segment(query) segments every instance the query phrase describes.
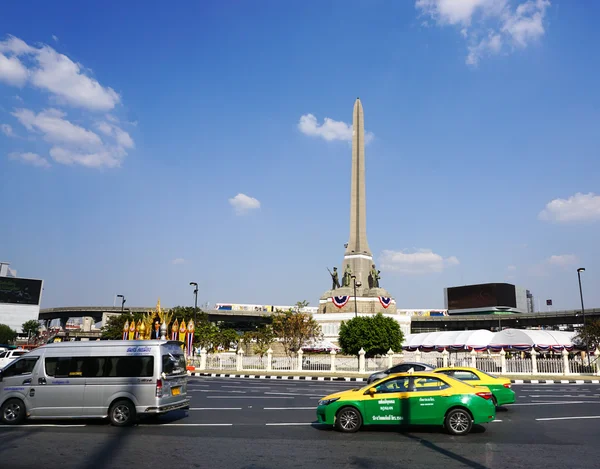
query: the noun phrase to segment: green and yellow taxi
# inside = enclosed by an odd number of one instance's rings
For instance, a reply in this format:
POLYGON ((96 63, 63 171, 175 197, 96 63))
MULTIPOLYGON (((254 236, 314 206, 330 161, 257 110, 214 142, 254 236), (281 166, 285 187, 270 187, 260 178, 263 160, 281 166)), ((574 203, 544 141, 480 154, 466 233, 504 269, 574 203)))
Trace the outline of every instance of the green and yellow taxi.
POLYGON ((343 432, 356 432, 364 425, 394 424, 399 425, 443 425, 449 433, 455 435, 464 435, 469 433, 473 425, 491 422, 495 419, 495 408, 490 390, 484 387, 477 387, 443 374, 435 374, 431 372, 393 374, 364 387, 340 392, 325 397, 318 402, 317 417, 319 423, 331 425, 343 432))
POLYGON ((475 386, 485 386, 492 392, 492 400, 495 406, 500 406, 514 403, 516 399, 515 394, 511 387, 511 380, 497 377, 484 372, 476 368, 468 367, 444 367, 440 368, 436 368, 434 372, 443 374, 465 382, 475 386))

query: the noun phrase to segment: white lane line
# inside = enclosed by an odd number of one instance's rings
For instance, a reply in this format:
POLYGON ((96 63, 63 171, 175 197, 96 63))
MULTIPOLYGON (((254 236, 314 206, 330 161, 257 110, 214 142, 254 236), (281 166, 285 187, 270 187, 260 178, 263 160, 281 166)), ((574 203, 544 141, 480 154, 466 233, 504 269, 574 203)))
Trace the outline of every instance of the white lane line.
POLYGON ((186 424, 172 423, 159 424, 141 424, 137 426, 154 427, 158 428, 170 426, 173 427, 215 427, 230 426, 234 425, 231 423, 220 423, 210 424, 190 423, 186 424))
POLYGON ((496 419, 492 421, 492 423, 497 422, 502 422, 502 420, 498 419, 496 419))
POLYGON ((218 396, 206 396, 207 399, 261 399, 288 399, 287 397, 271 396, 218 396))
POLYGON ((600 419, 600 416, 575 416, 573 417, 565 417, 545 418, 537 418, 536 421, 548 421, 563 420, 567 420, 588 419, 600 419))
POLYGON ((541 402, 523 403, 507 404, 507 407, 520 406, 525 406, 548 405, 557 405, 578 404, 588 404, 593 403, 595 402, 583 401, 556 401, 552 402, 540 401, 541 402))
POLYGON ((591 395, 578 394, 578 395, 567 394, 561 395, 542 394, 538 394, 536 395, 529 395, 529 397, 534 398, 548 397, 557 398, 561 398, 565 397, 570 398, 582 398, 593 399, 597 399, 597 396, 591 395))
POLYGON ((265 410, 314 410, 317 408, 313 406, 311 407, 272 407, 262 408, 265 410))
POLYGON ((266 392, 263 394, 270 395, 280 395, 299 396, 305 396, 305 394, 300 393, 296 393, 278 392, 266 392))
POLYGON ((188 410, 193 411, 212 410, 242 410, 242 408, 238 407, 234 408, 228 407, 217 407, 213 408, 205 407, 204 408, 200 407, 195 407, 197 408, 191 408, 188 410))
POLYGON ((311 423, 301 422, 303 423, 267 423, 264 425, 269 426, 305 426, 314 425, 311 423))
POLYGON ((246 394, 246 392, 244 391, 230 391, 212 390, 189 390, 189 392, 201 392, 205 393, 212 392, 227 393, 231 393, 246 394))
POLYGON ((26 424, 24 425, 0 425, 0 428, 21 428, 44 427, 61 427, 65 428, 80 427, 85 427, 88 425, 82 424, 26 424))

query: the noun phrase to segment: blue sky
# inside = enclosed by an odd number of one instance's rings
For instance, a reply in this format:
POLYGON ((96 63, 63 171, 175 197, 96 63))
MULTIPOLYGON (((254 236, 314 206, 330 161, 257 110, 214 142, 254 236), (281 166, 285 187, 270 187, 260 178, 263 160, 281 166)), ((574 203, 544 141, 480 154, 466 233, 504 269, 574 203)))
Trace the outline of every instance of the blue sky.
POLYGON ((366 150, 368 239, 382 274, 382 285, 395 296, 399 308, 442 308, 444 286, 505 280, 531 289, 539 304, 552 297, 555 309, 579 306, 576 268, 583 265, 586 306, 600 308, 600 191, 598 57, 591 46, 600 43, 600 32, 595 24, 600 8, 596 2, 477 0, 420 0, 401 2, 231 2, 108 2, 86 7, 80 2, 7 2, 0 17, 0 193, 3 203, 0 256, 23 276, 45 279, 43 306, 112 304, 115 294, 125 294, 128 305, 191 304, 191 280, 199 283, 199 302, 290 304, 306 298, 314 306, 330 281, 325 267, 340 266, 348 235, 351 149, 348 139, 353 102, 359 95, 365 109, 365 127, 374 135, 366 150))

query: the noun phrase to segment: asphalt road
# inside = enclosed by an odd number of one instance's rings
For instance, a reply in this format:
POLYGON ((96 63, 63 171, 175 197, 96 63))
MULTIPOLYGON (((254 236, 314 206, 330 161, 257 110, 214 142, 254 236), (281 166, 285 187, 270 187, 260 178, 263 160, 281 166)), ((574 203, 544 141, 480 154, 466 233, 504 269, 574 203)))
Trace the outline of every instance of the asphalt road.
POLYGON ((600 465, 600 446, 596 442, 600 421, 600 385, 515 385, 517 403, 497 412, 497 421, 474 429, 473 433, 464 437, 453 437, 436 428, 412 428, 400 431, 393 427, 364 429, 355 434, 342 434, 327 427, 316 425, 315 407, 318 399, 329 393, 362 385, 361 383, 220 378, 190 378, 191 411, 174 412, 157 421, 142 421, 138 426, 120 429, 99 421, 32 422, 20 427, 0 428, 0 468, 85 468, 90 469, 148 467, 183 467, 242 469, 316 468, 350 468, 367 469, 390 468, 473 468, 477 469, 518 468, 591 468, 600 465))

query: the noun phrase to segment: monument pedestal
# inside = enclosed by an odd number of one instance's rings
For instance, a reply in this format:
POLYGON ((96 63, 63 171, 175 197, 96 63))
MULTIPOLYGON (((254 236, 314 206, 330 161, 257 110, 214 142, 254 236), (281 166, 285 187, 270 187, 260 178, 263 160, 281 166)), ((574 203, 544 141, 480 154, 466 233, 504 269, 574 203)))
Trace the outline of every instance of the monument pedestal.
POLYGON ((319 314, 338 313, 345 313, 374 314, 381 313, 392 314, 396 313, 396 302, 385 289, 381 288, 363 289, 360 293, 357 288, 356 302, 354 295, 354 289, 349 287, 344 287, 333 290, 329 290, 324 293, 320 299, 319 304, 319 314))

